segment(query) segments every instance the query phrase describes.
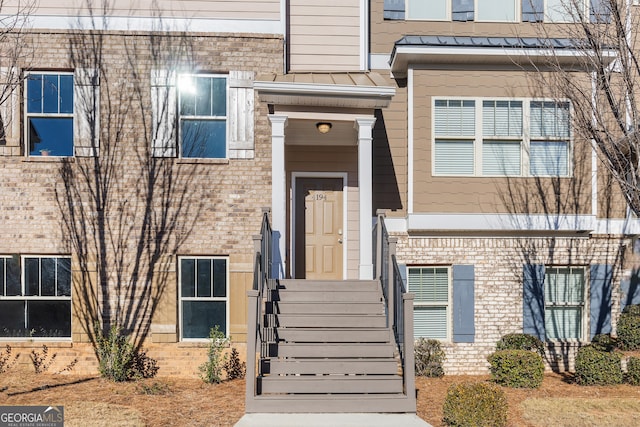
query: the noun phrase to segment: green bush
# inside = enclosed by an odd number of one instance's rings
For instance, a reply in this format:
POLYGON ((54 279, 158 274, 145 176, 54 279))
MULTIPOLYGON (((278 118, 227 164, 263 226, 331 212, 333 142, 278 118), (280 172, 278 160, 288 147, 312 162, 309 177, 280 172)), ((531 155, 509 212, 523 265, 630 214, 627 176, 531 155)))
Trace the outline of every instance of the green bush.
POLYGON ((520 333, 511 333, 503 336, 497 343, 496 350, 525 350, 537 352, 541 357, 545 357, 545 347, 543 342, 538 338, 532 335, 520 333))
POLYGON ((150 378, 156 375, 158 369, 156 360, 149 357, 144 350, 137 351, 126 335, 122 334, 120 328, 116 325, 112 325, 106 337, 97 324, 95 328, 96 345, 96 349, 99 365, 99 371, 102 377, 118 382, 126 381, 139 378, 150 378))
POLYGON ((623 378, 620 353, 613 351, 602 351, 592 345, 586 345, 578 350, 575 362, 576 382, 581 385, 605 385, 620 384, 623 378))
POLYGON ((631 315, 638 316, 640 316, 640 305, 638 304, 629 304, 623 309, 623 313, 627 313, 631 315))
POLYGON ((617 324, 617 335, 620 348, 624 350, 633 350, 640 349, 640 306, 636 305, 630 305, 625 307, 624 311, 619 316, 617 324))
POLYGON ((593 337, 591 344, 594 348, 600 351, 610 352, 616 349, 618 345, 618 343, 616 339, 612 337, 608 334, 598 334, 593 337))
POLYGON ((489 361, 492 378, 496 383, 513 388, 536 388, 540 386, 542 382, 544 373, 544 365, 542 357, 538 354, 528 350, 498 350, 490 355, 487 359, 489 361))
POLYGON ((228 360, 225 362, 223 367, 225 371, 228 380, 239 379, 244 378, 246 374, 246 363, 240 361, 239 354, 236 348, 232 348, 228 360))
POLYGON ((442 350, 440 341, 432 339, 421 338, 416 341, 414 349, 415 359, 415 374, 419 376, 432 377, 442 377, 444 374, 442 363, 446 358, 445 352, 442 350))
POLYGON ((640 358, 636 357, 630 357, 627 362, 627 371, 624 375, 624 382, 636 386, 640 386, 640 358))
POLYGON ((503 390, 498 386, 494 384, 481 382, 475 383, 467 383, 455 384, 449 387, 445 400, 443 410, 443 422, 448 426, 500 427, 505 426, 507 421, 507 401, 503 390))
POLYGON ((222 371, 227 362, 228 357, 224 353, 224 349, 229 345, 229 339, 225 337, 224 333, 220 331, 217 325, 215 327, 210 329, 208 350, 207 353, 207 361, 199 366, 200 374, 201 379, 208 383, 218 383, 222 382, 222 371))

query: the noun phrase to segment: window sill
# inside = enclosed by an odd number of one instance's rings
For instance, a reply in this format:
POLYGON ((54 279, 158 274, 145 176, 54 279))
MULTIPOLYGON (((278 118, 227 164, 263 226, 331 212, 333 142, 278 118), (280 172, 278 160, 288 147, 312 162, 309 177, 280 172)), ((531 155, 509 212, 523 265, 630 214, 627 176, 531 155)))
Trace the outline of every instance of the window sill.
POLYGON ((209 341, 182 341, 178 342, 178 348, 207 348, 209 344, 209 341))
POLYGON ((22 162, 45 163, 53 163, 70 162, 74 162, 76 158, 72 157, 52 156, 28 156, 23 158, 22 162))
POLYGON ((179 158, 177 161, 178 164, 229 164, 229 159, 225 158, 224 159, 220 158, 221 159, 215 158, 179 158))

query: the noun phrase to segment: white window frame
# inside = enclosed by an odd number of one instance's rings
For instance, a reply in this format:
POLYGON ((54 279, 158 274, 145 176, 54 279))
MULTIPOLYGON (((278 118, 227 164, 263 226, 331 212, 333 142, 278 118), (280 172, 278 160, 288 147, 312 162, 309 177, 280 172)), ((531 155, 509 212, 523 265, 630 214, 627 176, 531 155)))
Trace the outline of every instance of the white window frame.
POLYGON ((420 301, 414 298, 414 314, 415 312, 415 308, 426 307, 445 307, 446 311, 446 338, 429 338, 432 339, 436 339, 442 342, 452 342, 453 318, 453 295, 452 270, 451 266, 435 265, 412 265, 407 267, 407 287, 410 293, 409 285, 410 269, 447 269, 448 292, 448 301, 444 303, 440 301, 436 302, 432 302, 420 301))
MULTIPOLYGON (((179 325, 180 341, 187 342, 205 342, 209 340, 208 336, 203 338, 183 338, 184 327, 183 314, 183 301, 190 301, 225 302, 225 330, 221 330, 225 335, 225 337, 230 337, 230 327, 229 323, 230 319, 230 306, 229 302, 230 298, 229 294, 230 290, 230 268, 228 256, 195 256, 183 255, 178 257, 178 276, 177 280, 178 284, 179 325), (204 259, 213 261, 215 259, 222 259, 226 260, 225 283, 226 281, 225 297, 182 297, 182 260, 186 259, 193 260, 204 259)), ((197 283, 195 283, 196 291, 197 293, 197 283)))
MULTIPOLYGON (((29 145, 30 143, 29 134, 30 130, 29 123, 31 118, 71 118, 73 123, 73 127, 77 126, 75 116, 76 109, 75 100, 75 90, 76 84, 74 72, 70 71, 43 71, 33 70, 26 72, 25 71, 23 89, 23 100, 24 121, 23 125, 24 131, 24 143, 25 155, 28 157, 43 157, 41 156, 30 155, 29 145), (28 113, 28 92, 27 88, 28 84, 28 77, 31 75, 52 75, 59 76, 66 75, 71 76, 74 80, 72 90, 72 103, 73 113, 28 113)), ((71 146, 72 153, 75 153, 75 129, 72 133, 71 146)), ((59 156, 54 153, 50 157, 72 157, 75 155, 67 156, 59 156)))
MULTIPOLYGON (((480 20, 477 18, 479 9, 478 0, 474 0, 474 20, 468 22, 495 22, 516 23, 521 21, 521 0, 511 0, 514 4, 514 16, 512 20, 504 19, 506 20, 480 20)), ((435 22, 442 21, 452 21, 452 0, 445 0, 445 11, 446 9, 445 17, 440 19, 412 18, 411 15, 411 0, 406 0, 405 4, 406 16, 406 20, 429 21, 435 22)), ((412 0, 414 1, 431 1, 429 0, 412 0)), ((498 1, 500 0, 493 0, 498 1)))
POLYGON ((588 269, 583 266, 578 266, 574 265, 570 266, 564 265, 545 265, 544 290, 545 300, 544 307, 545 337, 548 341, 579 342, 587 340, 587 333, 589 310, 589 278, 587 273, 588 269), (583 298, 582 303, 550 303, 547 297, 547 291, 546 287, 548 274, 550 270, 555 270, 566 269, 570 269, 570 276, 575 271, 580 270, 582 271, 583 283, 582 296, 583 298), (547 330, 546 316, 548 308, 571 308, 576 306, 582 310, 580 318, 581 325, 579 331, 579 337, 570 339, 557 339, 547 338, 547 330))
POLYGON ((229 95, 229 74, 211 74, 183 73, 178 75, 177 86, 178 91, 177 95, 178 137, 178 152, 180 158, 185 158, 183 155, 183 139, 182 124, 183 120, 221 121, 225 123, 225 152, 224 157, 217 157, 213 158, 203 157, 185 157, 189 159, 229 159, 229 130, 230 126, 229 119, 230 100, 229 95), (225 97, 226 107, 224 116, 183 115, 181 110, 182 100, 182 93, 184 89, 183 82, 189 78, 221 78, 225 79, 225 97))
MULTIPOLYGON (((571 121, 573 114, 573 106, 569 100, 557 100, 542 98, 481 97, 447 97, 440 96, 431 98, 431 177, 481 177, 494 178, 517 177, 552 177, 569 178, 573 176, 573 164, 572 159, 574 134, 572 130, 571 121), (483 175, 483 143, 485 139, 483 128, 483 101, 521 101, 523 114, 522 120, 521 157, 520 175, 483 175), (548 138, 544 140, 567 141, 567 175, 531 175, 530 170, 530 145, 531 141, 530 128, 531 119, 530 114, 532 102, 540 102, 569 103, 569 138, 548 138), (475 101, 475 136, 469 138, 460 136, 436 136, 436 120, 435 107, 436 101, 475 101), (474 174, 436 174, 436 140, 448 140, 473 140, 474 148, 474 174)), ((517 141, 512 137, 498 138, 507 141, 517 141)), ((490 141, 497 140, 490 137, 485 138, 490 141)))
MULTIPOLYGON (((67 259, 71 260, 71 256, 67 255, 21 255, 20 260, 19 272, 20 278, 20 287, 21 295, 11 296, 5 296, 6 289, 2 289, 2 295, 0 295, 0 300, 9 301, 70 301, 71 314, 70 312, 71 319, 70 332, 69 336, 27 336, 5 337, 0 337, 0 341, 15 340, 62 341, 70 341, 73 334, 73 307, 72 303, 73 283, 73 278, 70 277, 69 288, 70 296, 59 296, 55 295, 49 296, 43 295, 27 295, 26 287, 27 287, 25 270, 26 266, 26 259, 39 259, 39 269, 42 268, 42 259, 67 259)), ((0 259, 9 259, 13 256, 1 255, 0 259)), ((27 308, 25 308, 24 317, 25 324, 28 313, 27 308)), ((39 294, 42 292, 41 287, 42 285, 40 277, 39 286, 39 294)), ((55 294, 57 292, 57 274, 56 276, 55 294)), ((4 277, 2 283, 4 284, 4 277)), ((72 275, 70 270, 70 276, 72 275)))

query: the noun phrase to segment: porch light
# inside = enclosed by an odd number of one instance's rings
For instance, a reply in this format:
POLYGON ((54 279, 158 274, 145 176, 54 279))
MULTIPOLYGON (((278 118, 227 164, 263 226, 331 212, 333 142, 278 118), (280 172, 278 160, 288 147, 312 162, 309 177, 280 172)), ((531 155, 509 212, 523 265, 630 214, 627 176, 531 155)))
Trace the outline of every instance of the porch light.
POLYGON ((328 122, 320 122, 316 123, 317 130, 322 134, 326 134, 327 133, 331 130, 332 126, 332 124, 328 122))

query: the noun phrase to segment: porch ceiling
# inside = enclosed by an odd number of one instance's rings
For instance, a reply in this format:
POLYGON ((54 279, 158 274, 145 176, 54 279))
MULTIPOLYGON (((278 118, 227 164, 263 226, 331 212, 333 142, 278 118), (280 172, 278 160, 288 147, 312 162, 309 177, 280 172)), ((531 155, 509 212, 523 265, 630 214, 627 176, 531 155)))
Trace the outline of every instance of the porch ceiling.
POLYGON ((272 74, 259 76, 254 83, 254 87, 258 92, 261 101, 269 104, 314 107, 345 108, 386 108, 395 94, 395 87, 391 81, 374 72, 363 72, 361 73, 308 73, 272 74))

